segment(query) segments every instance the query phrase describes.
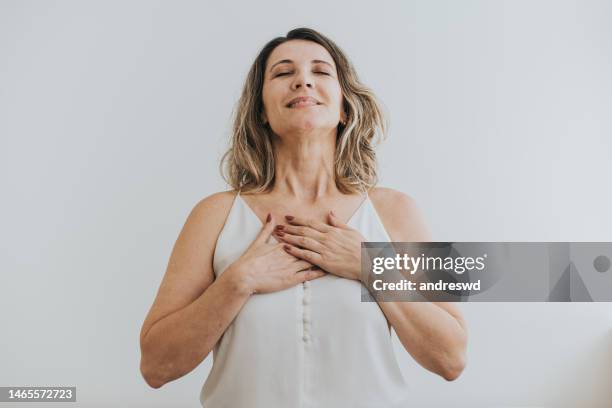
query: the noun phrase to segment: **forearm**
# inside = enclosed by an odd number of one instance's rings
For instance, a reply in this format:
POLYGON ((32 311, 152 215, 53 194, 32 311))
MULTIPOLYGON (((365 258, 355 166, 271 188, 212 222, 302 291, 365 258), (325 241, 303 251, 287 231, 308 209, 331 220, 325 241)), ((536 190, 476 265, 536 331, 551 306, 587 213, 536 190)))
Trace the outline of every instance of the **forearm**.
POLYGON ((381 309, 396 332, 405 349, 425 368, 442 376, 448 380, 455 379, 463 369, 465 362, 465 352, 467 341, 467 334, 464 328, 455 317, 445 310, 435 304, 428 302, 384 302, 379 302, 381 309))
POLYGON ((157 388, 188 373, 200 364, 213 348, 250 296, 250 292, 243 285, 238 274, 229 268, 217 279, 193 302, 184 308, 160 320, 154 324, 145 336, 141 344, 141 370, 148 383, 153 387, 157 388))

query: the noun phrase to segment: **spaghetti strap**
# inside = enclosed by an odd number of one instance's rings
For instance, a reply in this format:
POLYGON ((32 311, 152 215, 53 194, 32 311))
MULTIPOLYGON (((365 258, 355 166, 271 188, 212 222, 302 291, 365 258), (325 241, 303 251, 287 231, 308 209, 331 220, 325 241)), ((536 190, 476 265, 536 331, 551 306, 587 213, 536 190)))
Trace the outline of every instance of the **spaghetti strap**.
POLYGON ((363 183, 360 183, 360 189, 363 195, 367 197, 369 197, 368 191, 366 187, 363 183))

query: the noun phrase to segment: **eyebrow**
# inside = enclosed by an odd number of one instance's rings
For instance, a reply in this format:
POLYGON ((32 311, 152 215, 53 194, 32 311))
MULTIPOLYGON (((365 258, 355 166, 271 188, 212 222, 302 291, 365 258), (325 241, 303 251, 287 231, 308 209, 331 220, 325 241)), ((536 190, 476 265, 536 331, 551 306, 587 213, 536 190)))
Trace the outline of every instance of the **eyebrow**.
MULTIPOLYGON (((284 59, 277 62, 271 66, 269 71, 273 71, 271 70, 277 65, 285 63, 291 63, 295 62, 289 59, 284 59)), ((316 59, 311 61, 311 63, 315 64, 316 63, 323 63, 329 65, 332 69, 333 67, 333 65, 328 62, 324 60, 321 60, 316 59)))

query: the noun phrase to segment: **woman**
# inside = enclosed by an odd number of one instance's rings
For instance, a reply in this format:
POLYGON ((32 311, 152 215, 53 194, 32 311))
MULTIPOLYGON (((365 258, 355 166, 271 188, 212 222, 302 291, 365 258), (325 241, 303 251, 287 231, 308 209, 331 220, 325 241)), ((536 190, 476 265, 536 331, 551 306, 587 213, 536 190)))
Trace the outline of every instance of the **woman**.
POLYGON ((178 238, 157 296, 143 325, 141 335, 141 371, 147 383, 155 389, 194 370, 214 348, 214 365, 202 390, 201 403, 207 407, 384 407, 409 406, 410 397, 391 348, 390 327, 394 328, 403 346, 423 367, 451 381, 464 369, 467 336, 463 317, 452 303, 361 302, 360 247, 362 241, 429 241, 429 236, 412 198, 391 189, 374 187, 377 179, 373 138, 385 130, 383 115, 372 93, 358 81, 355 71, 341 50, 331 41, 315 31, 301 27, 271 41, 261 51, 249 72, 236 114, 231 147, 224 157, 231 190, 206 197, 193 208, 178 238))

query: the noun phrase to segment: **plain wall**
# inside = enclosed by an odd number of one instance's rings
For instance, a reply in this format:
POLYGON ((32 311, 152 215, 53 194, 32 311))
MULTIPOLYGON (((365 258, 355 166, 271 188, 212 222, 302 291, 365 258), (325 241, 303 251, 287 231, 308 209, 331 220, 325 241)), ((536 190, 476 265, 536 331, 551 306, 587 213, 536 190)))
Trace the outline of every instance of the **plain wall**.
MULTIPOLYGON (((266 41, 300 25, 315 28, 334 39, 349 55, 363 80, 385 104, 391 124, 388 140, 378 149, 382 184, 405 192, 417 200, 437 241, 612 241, 612 196, 609 179, 612 172, 612 3, 604 1, 494 1, 310 2, 64 1, 0 1, 0 269, 0 386, 77 385, 78 406, 194 407, 211 364, 212 355, 193 372, 155 391, 147 386, 139 374, 139 330, 157 290, 175 240, 191 208, 203 197, 226 188, 216 168, 226 147, 233 108, 252 60, 266 41)), ((468 365, 460 378, 450 383, 420 367, 396 342, 398 359, 413 393, 415 407, 611 406, 612 398, 612 309, 608 303, 461 303, 469 325, 468 365)))

